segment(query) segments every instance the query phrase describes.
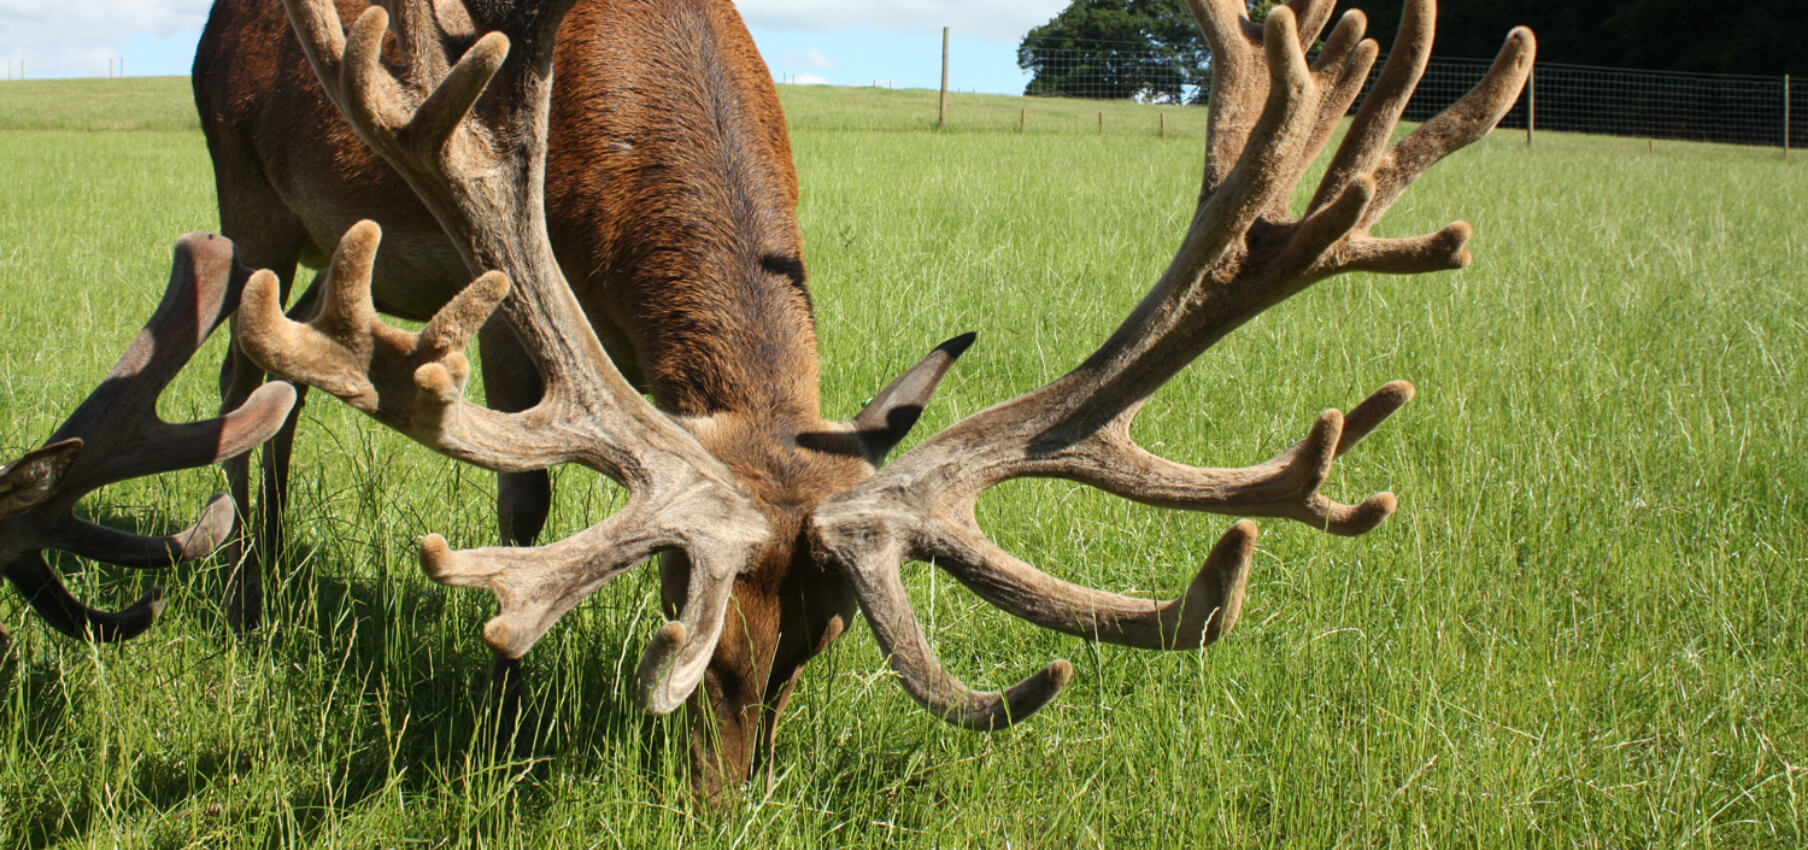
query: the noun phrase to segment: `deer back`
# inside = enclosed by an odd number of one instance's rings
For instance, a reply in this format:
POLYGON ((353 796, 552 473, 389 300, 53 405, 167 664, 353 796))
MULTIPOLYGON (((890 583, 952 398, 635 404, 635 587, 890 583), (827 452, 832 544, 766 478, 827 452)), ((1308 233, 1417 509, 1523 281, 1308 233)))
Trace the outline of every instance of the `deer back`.
MULTIPOLYGON (((545 197, 549 232, 560 265, 593 326, 622 371, 667 412, 695 415, 758 410, 811 419, 818 413, 816 340, 795 213, 798 193, 783 116, 770 76, 732 6, 723 0, 598 0, 577 4, 560 27, 549 131, 545 197)), ((214 160, 224 228, 253 267, 323 266, 340 236, 362 218, 378 220, 386 236, 371 282, 375 306, 386 313, 424 321, 470 280, 450 240, 399 175, 365 145, 325 95, 279 4, 249 0, 218 0, 204 32, 194 71, 196 102, 214 160)), ((341 20, 354 20, 369 3, 339 0, 341 20)))

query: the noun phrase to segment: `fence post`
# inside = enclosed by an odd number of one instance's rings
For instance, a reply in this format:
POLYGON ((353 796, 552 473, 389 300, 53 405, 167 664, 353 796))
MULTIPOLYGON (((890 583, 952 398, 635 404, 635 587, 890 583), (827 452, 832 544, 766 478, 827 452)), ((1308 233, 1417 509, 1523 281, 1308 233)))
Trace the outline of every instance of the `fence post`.
POLYGON ((1536 63, 1529 72, 1526 85, 1527 105, 1527 130, 1526 139, 1528 148, 1534 147, 1535 117, 1535 83, 1536 63))
POLYGON ((1166 117, 1165 111, 1160 113, 1159 138, 1165 138, 1166 132, 1166 117))
POLYGON ((938 128, 944 128, 946 124, 948 97, 949 51, 949 28, 945 26, 942 30, 942 52, 941 79, 938 118, 938 128))
POLYGON ((1104 122, 1103 119, 1103 115, 1102 111, 1098 111, 1098 132, 1102 135, 1104 122))
POLYGON ((1020 108, 1018 132, 1021 134, 1025 131, 1026 121, 1026 108, 1020 108))
POLYGON ((1789 154, 1791 140, 1790 107, 1791 94, 1790 75, 1786 73, 1783 77, 1783 156, 1786 161, 1789 154))

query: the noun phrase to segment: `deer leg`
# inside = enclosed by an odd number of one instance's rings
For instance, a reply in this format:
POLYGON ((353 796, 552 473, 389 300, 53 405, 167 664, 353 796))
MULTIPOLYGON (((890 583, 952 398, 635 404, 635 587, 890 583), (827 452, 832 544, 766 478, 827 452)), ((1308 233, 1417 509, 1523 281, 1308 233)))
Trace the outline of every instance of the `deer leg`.
POLYGON ((497 655, 491 666, 486 704, 489 710, 480 734, 494 735, 490 740, 492 756, 499 758, 524 755, 525 740, 520 736, 520 711, 523 699, 521 659, 497 655))
MULTIPOLYGON (((236 631, 255 627, 262 618, 262 555, 258 544, 247 545, 243 527, 231 538, 224 550, 229 568, 223 602, 229 625, 236 631)), ((262 371, 242 354, 235 326, 232 341, 222 367, 220 379, 221 410, 233 409, 250 395, 250 386, 262 382, 262 371)), ((251 491, 250 474, 253 452, 248 452, 222 463, 235 505, 242 511, 249 510, 251 491)))
MULTIPOLYGON (((528 410, 542 398, 543 384, 521 344, 502 318, 492 318, 479 333, 482 369, 488 407, 505 412, 528 410)), ((530 546, 543 528, 550 509, 551 489, 549 473, 544 470, 516 473, 498 473, 497 509, 502 541, 507 545, 530 546)))
MULTIPOLYGON (((512 330, 499 318, 487 322, 478 335, 487 404, 494 409, 511 412, 526 410, 538 402, 542 395, 542 381, 512 330)), ((530 472, 498 473, 496 503, 501 540, 505 545, 530 546, 545 524, 551 506, 550 476, 544 469, 530 472)), ((493 752, 498 756, 521 752, 520 715, 523 698, 521 659, 497 655, 492 664, 488 696, 491 727, 494 731, 493 752)))
MULTIPOLYGON (((514 334, 501 319, 492 319, 479 333, 480 358, 488 405, 495 409, 512 412, 531 408, 542 396, 542 381, 514 334)), ((545 524, 550 509, 551 495, 550 476, 545 470, 520 473, 498 473, 496 502, 501 539, 507 545, 530 546, 545 524)), ((493 660, 489 688, 494 754, 518 753, 524 742, 520 738, 520 714, 523 698, 521 660, 500 655, 493 660)))
MULTIPOLYGON (((276 275, 282 304, 288 302, 301 256, 308 251, 308 233, 264 176, 261 158, 245 138, 228 134, 211 137, 208 144, 214 159, 221 232, 233 240, 235 264, 254 269, 269 269, 276 275)), ((221 464, 243 524, 223 549, 229 567, 223 601, 228 623, 235 631, 255 628, 261 620, 263 564, 279 555, 282 526, 265 518, 280 515, 280 510, 253 512, 252 453, 247 452, 221 464)), ((266 381, 266 372, 245 354, 240 321, 231 323, 231 342, 221 368, 219 385, 223 411, 233 410, 266 381)), ((288 450, 305 386, 297 381, 297 401, 277 438, 284 446, 285 481, 288 450)))
MULTIPOLYGON (((230 570, 224 595, 225 609, 229 624, 236 632, 254 629, 262 622, 265 566, 280 560, 284 543, 282 518, 287 499, 287 487, 295 431, 308 387, 303 384, 296 384, 296 400, 281 428, 263 448, 259 498, 253 513, 250 452, 223 463, 234 500, 250 521, 248 533, 236 534, 226 549, 230 570)), ((236 328, 220 379, 223 411, 235 409, 266 381, 266 373, 242 352, 236 328)), ((289 315, 311 317, 318 307, 320 287, 326 275, 323 270, 291 310, 289 315)))

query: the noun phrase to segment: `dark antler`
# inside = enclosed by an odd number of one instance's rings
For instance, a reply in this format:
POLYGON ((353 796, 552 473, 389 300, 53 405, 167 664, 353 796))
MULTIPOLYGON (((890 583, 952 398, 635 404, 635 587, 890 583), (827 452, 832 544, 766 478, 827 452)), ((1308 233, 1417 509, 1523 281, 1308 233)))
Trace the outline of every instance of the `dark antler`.
POLYGON ((193 527, 164 537, 149 537, 103 527, 75 516, 71 509, 82 496, 106 484, 161 472, 208 465, 244 453, 270 437, 280 426, 296 399, 293 387, 279 383, 260 388, 243 406, 221 418, 185 424, 162 423, 154 410, 158 396, 215 328, 235 310, 249 272, 234 266, 231 242, 212 234, 189 234, 177 243, 168 287, 156 311, 106 378, 44 445, 0 469, 0 570, 53 627, 75 638, 88 634, 105 641, 134 637, 148 627, 163 607, 156 589, 121 613, 98 612, 73 598, 41 557, 41 549, 54 548, 99 561, 135 568, 166 567, 210 554, 231 531, 235 509, 228 495, 215 495, 193 527))
POLYGON ((1411 384, 1390 382, 1346 415, 1327 410, 1300 443, 1265 464, 1243 469, 1194 469, 1154 456, 1130 440, 1130 422, 1154 391, 1211 345, 1256 315, 1323 278, 1351 269, 1406 274, 1465 267, 1469 226, 1460 221, 1426 237, 1376 238, 1369 231, 1413 179, 1441 158, 1486 134, 1515 101, 1533 62, 1534 41, 1529 29, 1515 29, 1483 82, 1457 103, 1390 147, 1393 132, 1430 53, 1434 8, 1432 0, 1409 0, 1395 49, 1303 216, 1293 218, 1287 205, 1295 187, 1354 101, 1378 52, 1359 11, 1345 14, 1310 65, 1304 52, 1330 17, 1333 0, 1298 0, 1275 9, 1262 27, 1250 23, 1240 0, 1192 0, 1215 60, 1202 190, 1195 214, 1172 263, 1150 293, 1102 347, 1072 372, 1041 389, 979 413, 936 435, 817 511, 814 530, 823 560, 855 582, 868 618, 910 695, 932 711, 956 724, 988 730, 1019 721, 1056 695, 1072 673, 1061 660, 1003 694, 974 692, 945 672, 923 635, 897 575, 902 560, 932 562, 999 607, 1040 626, 1098 640, 1146 648, 1197 648, 1231 630, 1240 608, 1255 528, 1241 521, 1220 540, 1185 596, 1169 602, 1139 599, 1082 587, 1049 576, 996 546, 975 523, 973 508, 981 493, 1004 480, 1028 476, 1066 478, 1153 506, 1293 519, 1340 534, 1361 534, 1394 511, 1395 497, 1384 492, 1356 505, 1339 504, 1318 492, 1334 461, 1413 396, 1411 384))

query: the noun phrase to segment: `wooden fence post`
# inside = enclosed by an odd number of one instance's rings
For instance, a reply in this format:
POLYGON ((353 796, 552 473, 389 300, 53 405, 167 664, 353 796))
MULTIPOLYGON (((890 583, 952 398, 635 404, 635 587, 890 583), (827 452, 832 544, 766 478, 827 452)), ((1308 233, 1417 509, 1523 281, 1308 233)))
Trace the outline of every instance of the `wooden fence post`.
POLYGON ((1528 148, 1534 147, 1535 117, 1535 81, 1536 63, 1529 72, 1526 85, 1527 107, 1527 125, 1526 139, 1528 148))
POLYGON ((1791 141, 1790 109, 1791 105, 1790 100, 1791 91, 1790 74, 1784 74, 1783 79, 1783 155, 1785 160, 1788 159, 1791 141))
POLYGON ((948 100, 949 50, 949 27, 942 27, 942 57, 940 94, 937 128, 944 128, 946 123, 948 100))

